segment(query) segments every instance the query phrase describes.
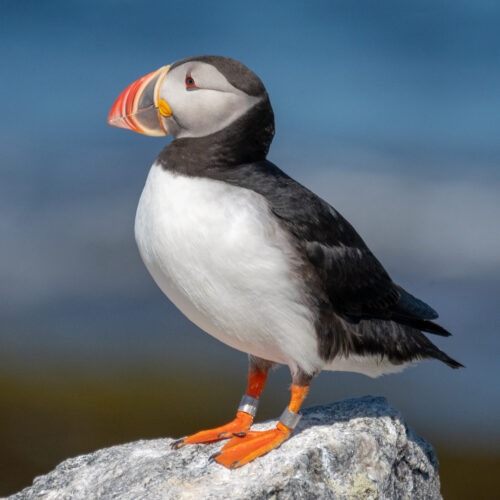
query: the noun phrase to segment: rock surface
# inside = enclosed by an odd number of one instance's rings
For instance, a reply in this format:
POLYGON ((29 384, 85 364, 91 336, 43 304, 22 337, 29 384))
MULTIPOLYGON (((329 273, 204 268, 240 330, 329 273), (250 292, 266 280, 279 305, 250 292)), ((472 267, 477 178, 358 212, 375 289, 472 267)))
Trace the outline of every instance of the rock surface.
MULTIPOLYGON (((38 499, 211 499, 397 499, 441 499, 436 456, 431 446, 408 429, 397 411, 390 407, 384 398, 364 397, 306 409, 293 437, 276 450, 240 469, 231 471, 209 460, 210 456, 220 449, 221 444, 187 446, 177 451, 171 450, 172 439, 141 441, 108 448, 64 461, 50 473, 36 478, 32 486, 10 497, 11 500, 38 499)), ((254 428, 271 428, 276 422, 266 422, 254 428)))

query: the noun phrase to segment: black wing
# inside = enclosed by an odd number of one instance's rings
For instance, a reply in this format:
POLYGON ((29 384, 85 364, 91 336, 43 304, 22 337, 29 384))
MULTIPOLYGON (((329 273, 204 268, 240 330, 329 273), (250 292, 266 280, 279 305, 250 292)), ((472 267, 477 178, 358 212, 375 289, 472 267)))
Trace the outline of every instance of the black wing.
POLYGON ((322 287, 334 311, 347 320, 352 322, 372 318, 392 320, 426 331, 446 336, 450 333, 430 320, 439 316, 431 307, 414 297, 392 281, 383 267, 348 221, 328 204, 312 192, 288 176, 268 160, 256 163, 236 166, 223 174, 224 181, 256 191, 267 199, 272 211, 295 237, 297 245, 313 265, 322 287))

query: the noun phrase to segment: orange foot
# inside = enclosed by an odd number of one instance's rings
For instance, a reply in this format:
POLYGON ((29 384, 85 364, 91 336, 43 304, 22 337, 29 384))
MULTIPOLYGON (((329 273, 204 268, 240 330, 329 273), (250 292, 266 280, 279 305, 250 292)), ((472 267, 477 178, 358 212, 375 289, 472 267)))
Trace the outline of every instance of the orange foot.
POLYGON ((227 424, 216 428, 202 431, 186 437, 171 444, 174 449, 178 449, 186 445, 190 444, 209 443, 230 438, 241 433, 245 433, 250 427, 254 418, 247 413, 238 411, 234 420, 227 424))
POLYGON ((263 455, 276 448, 290 436, 291 430, 280 422, 275 429, 264 431, 250 431, 241 436, 236 435, 226 444, 218 454, 213 455, 213 459, 219 463, 231 469, 238 468, 263 455))

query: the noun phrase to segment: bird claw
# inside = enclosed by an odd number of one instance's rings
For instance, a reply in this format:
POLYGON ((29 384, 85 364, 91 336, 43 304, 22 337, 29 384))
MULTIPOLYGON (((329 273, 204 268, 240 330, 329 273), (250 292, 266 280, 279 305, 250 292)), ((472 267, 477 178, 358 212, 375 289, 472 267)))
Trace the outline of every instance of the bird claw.
POLYGON ((228 437, 245 437, 247 433, 248 432, 243 431, 241 432, 235 432, 231 434, 233 435, 228 437))
POLYGON ((175 450, 179 449, 187 444, 186 442, 185 444, 185 438, 180 438, 182 439, 177 440, 170 444, 170 447, 175 450))

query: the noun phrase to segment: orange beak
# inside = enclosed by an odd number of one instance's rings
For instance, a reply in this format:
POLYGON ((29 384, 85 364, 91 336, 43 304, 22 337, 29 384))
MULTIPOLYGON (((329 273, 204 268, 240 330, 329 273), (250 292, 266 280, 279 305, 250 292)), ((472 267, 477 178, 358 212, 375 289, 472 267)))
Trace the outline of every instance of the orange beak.
POLYGON ((171 66, 164 66, 156 71, 142 77, 127 87, 119 96, 114 103, 108 116, 108 124, 114 126, 130 130, 150 136, 164 136, 168 133, 164 124, 163 117, 169 117, 172 113, 167 103, 159 97, 160 89, 164 79, 171 66))

